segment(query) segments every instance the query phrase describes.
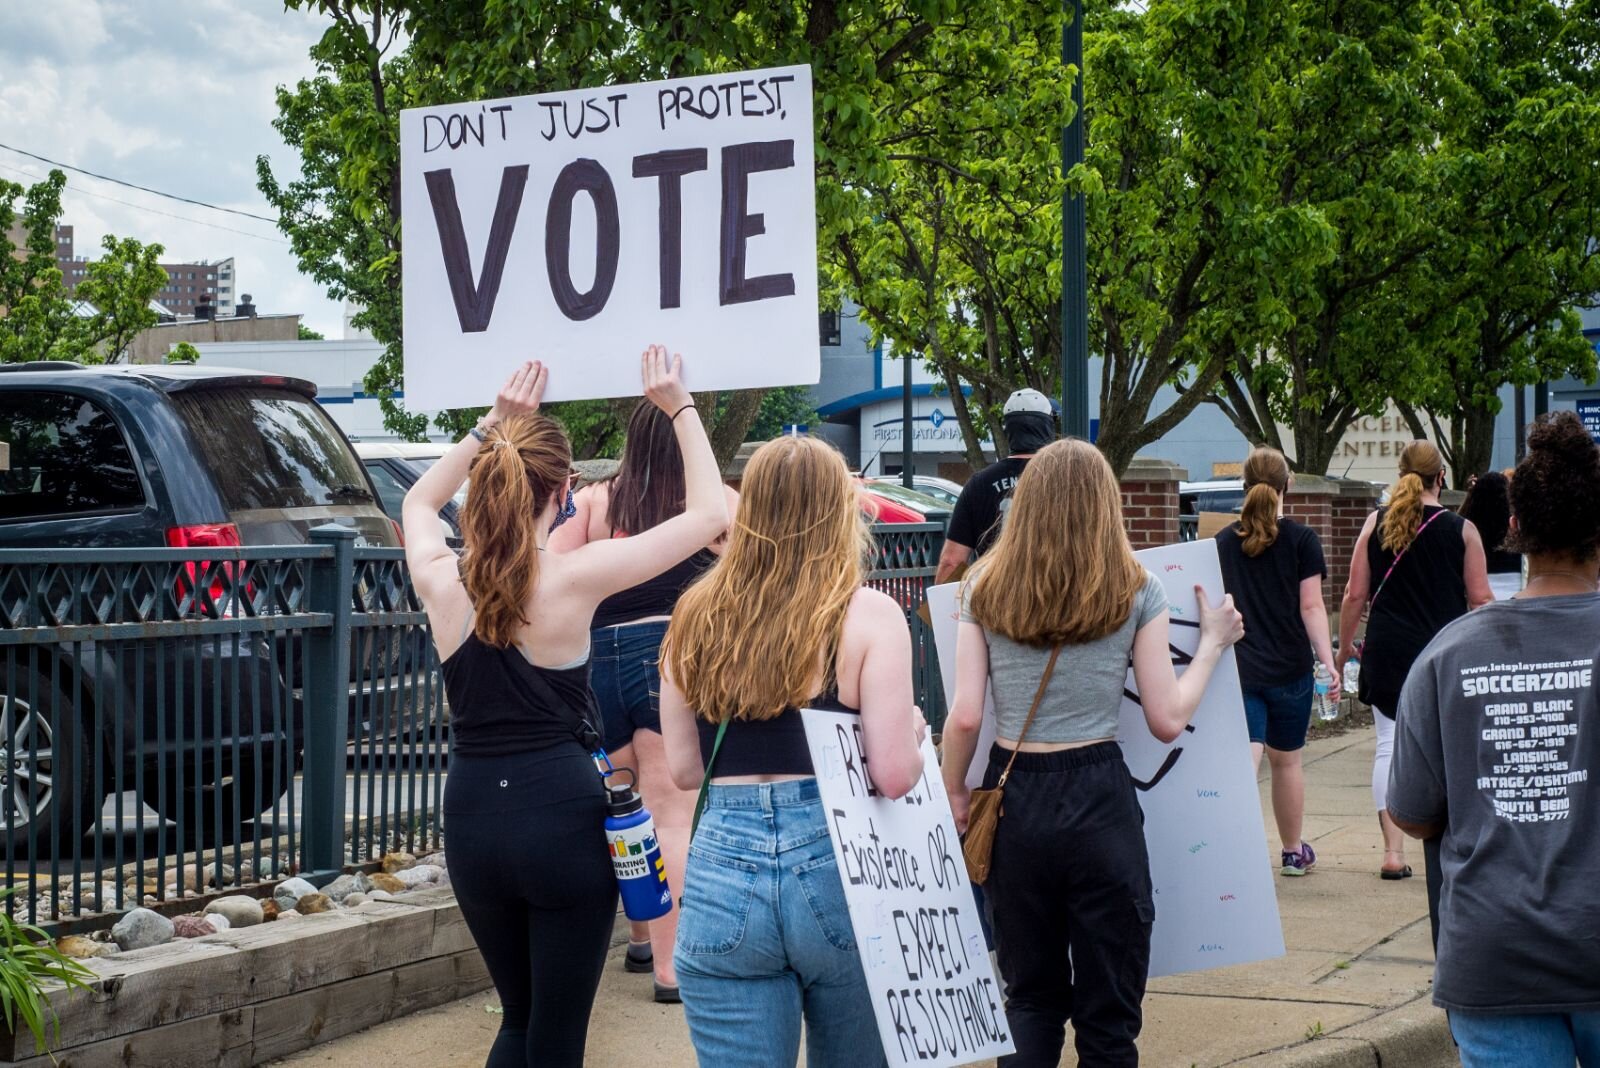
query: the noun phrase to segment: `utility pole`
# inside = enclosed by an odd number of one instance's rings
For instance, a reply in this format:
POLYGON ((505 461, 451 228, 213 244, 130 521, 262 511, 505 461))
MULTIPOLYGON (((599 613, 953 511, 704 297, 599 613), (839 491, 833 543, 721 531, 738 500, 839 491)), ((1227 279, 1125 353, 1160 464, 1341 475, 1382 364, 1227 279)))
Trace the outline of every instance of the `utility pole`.
POLYGON ((901 480, 904 487, 913 488, 913 464, 914 436, 913 429, 914 421, 912 387, 912 360, 908 350, 901 358, 903 370, 902 476, 901 480))
MULTIPOLYGON (((1087 333, 1086 222, 1084 196, 1068 187, 1063 194, 1062 349, 1061 408, 1062 432, 1085 439, 1089 437, 1087 382, 1087 333)), ((1076 70, 1072 87, 1073 117, 1062 133, 1062 168, 1064 177, 1085 158, 1083 95, 1083 0, 1063 0, 1064 13, 1069 20, 1063 28, 1062 61, 1076 70)))

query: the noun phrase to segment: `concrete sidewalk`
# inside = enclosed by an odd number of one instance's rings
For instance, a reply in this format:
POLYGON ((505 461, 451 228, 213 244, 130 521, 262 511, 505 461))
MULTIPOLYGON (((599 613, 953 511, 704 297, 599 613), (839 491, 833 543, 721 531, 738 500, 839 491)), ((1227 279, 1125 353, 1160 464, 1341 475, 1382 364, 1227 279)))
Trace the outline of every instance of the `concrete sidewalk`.
MULTIPOLYGON (((1153 981, 1146 999, 1141 1062, 1153 1068, 1235 1065, 1334 1068, 1432 1068, 1457 1064, 1442 1016, 1428 1001, 1432 962, 1420 845, 1407 852, 1417 877, 1401 882, 1382 882, 1377 875, 1383 852, 1369 788, 1373 747, 1371 729, 1314 741, 1307 747, 1307 836, 1319 853, 1318 867, 1306 878, 1276 880, 1288 954, 1281 959, 1153 981)), ((374 1064, 396 1058, 440 1068, 478 1068, 501 1020, 491 991, 307 1050, 279 1064, 374 1064)), ((679 1008, 653 1005, 650 977, 623 973, 618 948, 606 973, 592 1019, 588 1060, 597 1066, 648 1061, 665 1065, 693 1065, 694 1059, 679 1008)), ((1270 862, 1276 863, 1278 844, 1262 780, 1270 862)), ((1070 1052, 1062 1065, 1078 1064, 1070 1052)))

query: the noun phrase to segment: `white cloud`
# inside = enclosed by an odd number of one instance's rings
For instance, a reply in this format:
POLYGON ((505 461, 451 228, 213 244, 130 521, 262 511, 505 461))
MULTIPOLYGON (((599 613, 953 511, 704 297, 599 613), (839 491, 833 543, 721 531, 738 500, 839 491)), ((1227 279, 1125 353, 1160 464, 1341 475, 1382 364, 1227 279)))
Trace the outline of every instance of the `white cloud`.
MULTIPOLYGON (((11 0, 0 7, 0 142, 145 186, 270 217, 273 213, 255 188, 255 159, 266 154, 280 177, 297 173, 297 158, 270 125, 276 114, 274 90, 314 73, 307 51, 327 27, 324 18, 283 9, 282 0, 11 0)), ((63 220, 74 226, 78 253, 92 255, 107 232, 162 244, 173 261, 237 259, 237 291, 250 292, 263 312, 302 312, 307 324, 334 338, 343 330, 340 310, 314 281, 300 274, 286 242, 272 224, 200 208, 69 172, 63 220)), ((48 165, 0 148, 0 177, 23 182, 44 175, 48 165)))

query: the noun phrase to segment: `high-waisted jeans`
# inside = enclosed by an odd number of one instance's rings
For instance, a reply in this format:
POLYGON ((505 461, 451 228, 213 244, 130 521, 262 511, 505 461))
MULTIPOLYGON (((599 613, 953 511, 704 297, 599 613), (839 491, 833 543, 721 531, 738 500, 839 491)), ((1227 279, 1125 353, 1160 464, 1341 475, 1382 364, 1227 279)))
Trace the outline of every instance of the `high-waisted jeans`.
POLYGON ((815 779, 755 785, 713 785, 689 852, 674 959, 691 1037, 701 1066, 767 1068, 796 1064, 803 1021, 809 1068, 883 1065, 885 1060, 815 779))

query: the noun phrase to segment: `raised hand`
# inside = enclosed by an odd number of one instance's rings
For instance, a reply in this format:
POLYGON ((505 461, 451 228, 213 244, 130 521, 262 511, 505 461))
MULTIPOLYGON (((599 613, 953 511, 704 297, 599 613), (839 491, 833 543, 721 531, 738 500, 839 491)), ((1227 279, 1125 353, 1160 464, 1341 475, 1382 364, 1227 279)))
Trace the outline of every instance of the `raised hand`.
POLYGON ((641 359, 641 377, 645 396, 660 409, 670 416, 676 415, 684 408, 693 404, 692 397, 682 382, 682 355, 669 355, 663 346, 651 345, 643 353, 641 359))
POLYGON ((488 426, 497 425, 505 419, 515 415, 532 414, 538 411, 547 382, 548 370, 540 361, 527 361, 513 373, 498 393, 494 405, 485 421, 488 426))

